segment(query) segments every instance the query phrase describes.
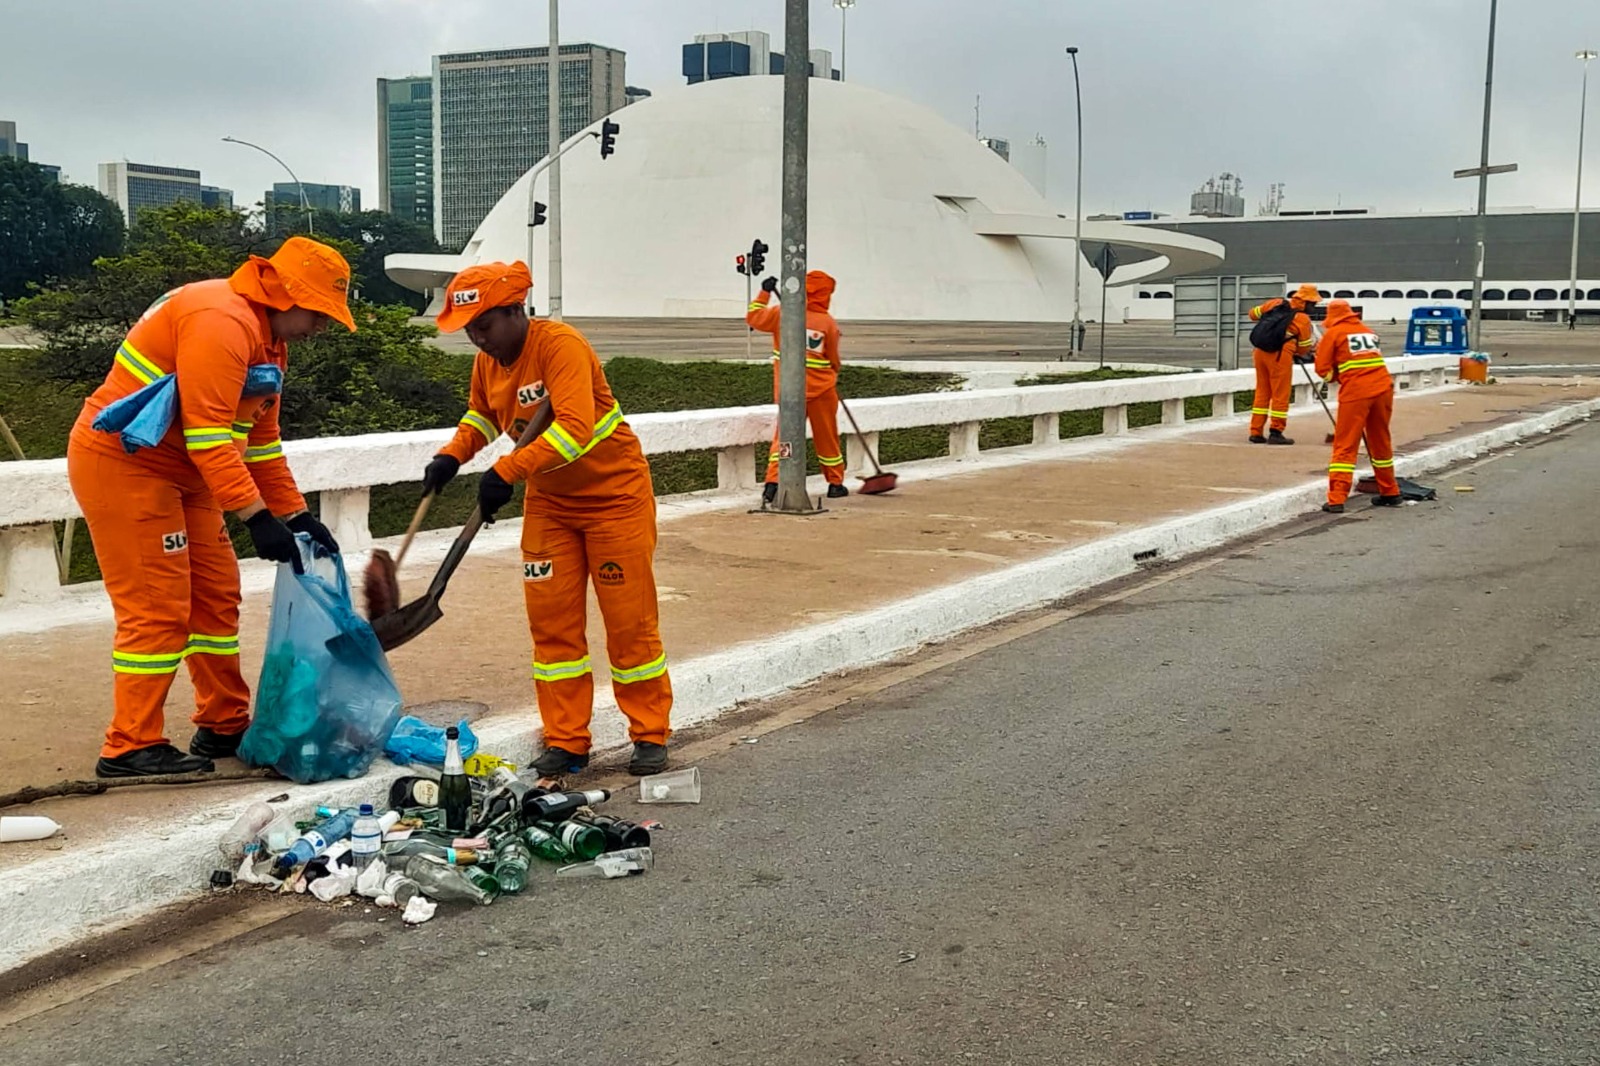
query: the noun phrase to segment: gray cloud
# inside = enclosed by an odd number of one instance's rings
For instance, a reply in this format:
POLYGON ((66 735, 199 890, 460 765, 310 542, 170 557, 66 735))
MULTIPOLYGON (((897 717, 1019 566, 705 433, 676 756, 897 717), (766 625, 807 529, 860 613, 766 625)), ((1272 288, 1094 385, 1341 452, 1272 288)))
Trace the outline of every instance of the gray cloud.
MULTIPOLYGON (((1360 205, 1390 211, 1451 209, 1473 203, 1473 183, 1451 180, 1451 170, 1477 163, 1487 0, 1342 0, 1301 18, 1295 7, 1263 0, 965 0, 859 0, 849 17, 850 79, 921 102, 962 128, 972 129, 974 96, 983 95, 983 132, 1021 142, 1041 133, 1050 143, 1052 199, 1070 204, 1073 131, 1071 69, 1062 48, 1079 45, 1085 96, 1085 209, 1186 209, 1188 193, 1210 175, 1228 169, 1243 176, 1252 206, 1275 180, 1286 183, 1291 206, 1360 205)), ((356 184, 376 203, 374 78, 426 72, 436 51, 543 44, 546 8, 536 0, 280 0, 268 5, 209 0, 0 0, 8 56, 0 68, 0 118, 16 119, 37 160, 61 164, 74 180, 94 183, 96 163, 119 158, 201 168, 207 182, 233 188, 248 203, 282 175, 267 158, 219 141, 226 134, 264 143, 287 159, 304 180, 356 184)), ((1494 204, 1563 207, 1571 204, 1580 69, 1572 51, 1600 45, 1600 5, 1588 0, 1501 3, 1493 159, 1521 164, 1520 173, 1492 182, 1494 204)), ((698 31, 760 28, 781 40, 781 0, 565 0, 562 37, 608 44, 628 52, 628 82, 658 90, 681 86, 679 46, 698 31)), ((837 50, 840 19, 827 0, 813 0, 813 44, 837 50)), ((1600 203, 1600 147, 1590 158, 1596 190, 1585 202, 1600 203)), ((1592 110, 1591 147, 1600 145, 1599 103, 1592 110)), ((1600 103, 1599 64, 1590 91, 1600 103)))

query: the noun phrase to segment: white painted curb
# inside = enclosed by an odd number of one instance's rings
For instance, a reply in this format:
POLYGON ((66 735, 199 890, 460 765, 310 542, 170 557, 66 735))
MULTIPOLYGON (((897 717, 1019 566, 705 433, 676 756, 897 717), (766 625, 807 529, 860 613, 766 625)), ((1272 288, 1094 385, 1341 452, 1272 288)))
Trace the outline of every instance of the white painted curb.
MULTIPOLYGON (((1133 554, 1155 549, 1165 561, 1200 552, 1307 513, 1323 498, 1325 482, 1319 479, 1241 502, 1138 529, 972 579, 878 609, 790 633, 781 641, 752 642, 672 666, 675 694, 674 725, 680 729, 710 721, 740 703, 771 696, 833 674, 887 660, 917 647, 1128 575, 1137 569, 1133 554)), ((0 972, 88 935, 139 919, 164 906, 200 896, 217 858, 216 839, 249 799, 290 792, 290 809, 305 815, 318 802, 341 807, 385 797, 389 781, 407 771, 380 761, 366 778, 304 786, 265 785, 253 796, 199 805, 181 820, 87 850, 68 852, 0 873, 0 972)), ((1589 418, 1600 411, 1600 398, 1568 405, 1399 458, 1396 472, 1413 476, 1451 466, 1495 448, 1589 418)), ((485 747, 520 763, 531 754, 537 716, 531 708, 474 724, 485 747)), ((610 694, 596 694, 595 750, 619 747, 627 740, 610 694)))

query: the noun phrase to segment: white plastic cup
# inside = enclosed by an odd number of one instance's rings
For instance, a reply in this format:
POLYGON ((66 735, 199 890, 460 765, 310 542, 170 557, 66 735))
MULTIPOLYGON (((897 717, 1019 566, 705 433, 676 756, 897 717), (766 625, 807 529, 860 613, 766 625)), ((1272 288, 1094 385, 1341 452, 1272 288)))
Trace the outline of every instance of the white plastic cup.
POLYGON ((697 766, 642 778, 640 782, 639 803, 699 803, 701 796, 700 773, 697 766))
POLYGON ((0 816, 0 842, 16 842, 46 839, 60 830, 61 826, 49 817, 39 816, 0 816))

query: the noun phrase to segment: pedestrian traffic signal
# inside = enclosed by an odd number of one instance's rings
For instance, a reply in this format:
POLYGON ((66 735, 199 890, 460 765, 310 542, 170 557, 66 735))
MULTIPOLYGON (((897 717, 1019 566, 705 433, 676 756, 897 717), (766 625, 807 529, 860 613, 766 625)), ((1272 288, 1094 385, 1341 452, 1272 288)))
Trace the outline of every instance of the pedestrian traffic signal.
POLYGON ((746 258, 743 254, 736 256, 736 272, 742 275, 746 275, 746 258))
POLYGON ((615 149, 614 139, 620 128, 619 124, 606 118, 602 123, 600 155, 603 159, 614 153, 615 149))
POLYGON ((753 276, 758 276, 764 272, 764 256, 769 251, 769 247, 757 238, 752 244, 750 253, 746 264, 748 273, 753 276))
POLYGON ((530 227, 534 227, 545 224, 547 220, 546 215, 547 205, 543 203, 535 201, 533 205, 533 214, 529 223, 530 227))

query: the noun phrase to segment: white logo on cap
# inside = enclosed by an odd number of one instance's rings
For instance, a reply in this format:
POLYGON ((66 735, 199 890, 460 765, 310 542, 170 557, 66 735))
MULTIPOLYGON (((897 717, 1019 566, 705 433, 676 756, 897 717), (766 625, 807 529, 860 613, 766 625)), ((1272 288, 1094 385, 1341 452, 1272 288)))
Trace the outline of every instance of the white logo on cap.
POLYGON ((480 303, 480 294, 477 288, 457 291, 452 294, 452 304, 456 307, 460 307, 474 305, 480 303))

